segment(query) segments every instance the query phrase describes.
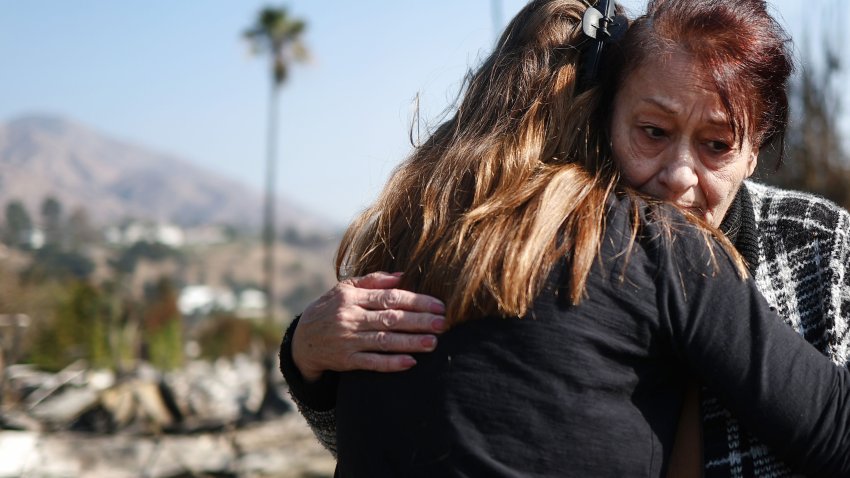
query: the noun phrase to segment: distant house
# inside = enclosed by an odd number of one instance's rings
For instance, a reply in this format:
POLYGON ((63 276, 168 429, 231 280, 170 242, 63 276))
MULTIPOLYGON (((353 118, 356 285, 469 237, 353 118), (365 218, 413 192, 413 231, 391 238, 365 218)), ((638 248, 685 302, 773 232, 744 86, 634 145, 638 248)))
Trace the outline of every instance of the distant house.
POLYGON ((234 314, 238 317, 248 319, 259 319, 265 316, 267 298, 265 292, 258 289, 249 288, 240 292, 238 298, 238 304, 234 314))
POLYGON ((233 312, 236 307, 236 298, 232 291, 222 288, 215 288, 205 285, 191 285, 183 288, 178 297, 178 308, 183 316, 200 316, 207 315, 215 311, 233 312))
POLYGON ((191 285, 183 288, 178 297, 178 308, 182 315, 189 317, 205 316, 217 311, 233 313, 237 317, 247 319, 255 319, 262 318, 265 310, 266 296, 264 292, 257 289, 250 288, 243 290, 237 294, 227 288, 216 288, 206 285, 191 285))
POLYGON ((46 241, 46 237, 44 233, 41 229, 37 228, 33 228, 29 230, 24 232, 20 242, 24 245, 32 249, 39 249, 44 246, 46 241))
POLYGON ((182 247, 185 243, 185 238, 183 230, 178 226, 167 223, 156 223, 144 221, 133 221, 121 227, 116 226, 108 228, 106 232, 107 241, 113 244, 120 245, 130 245, 140 242, 159 243, 174 248, 182 247))
POLYGON ((115 245, 131 245, 138 242, 159 243, 174 248, 186 246, 201 246, 221 244, 228 242, 228 235, 225 227, 216 225, 203 225, 185 229, 173 224, 167 223, 144 221, 133 221, 121 226, 114 226, 107 229, 106 233, 107 241, 115 245))

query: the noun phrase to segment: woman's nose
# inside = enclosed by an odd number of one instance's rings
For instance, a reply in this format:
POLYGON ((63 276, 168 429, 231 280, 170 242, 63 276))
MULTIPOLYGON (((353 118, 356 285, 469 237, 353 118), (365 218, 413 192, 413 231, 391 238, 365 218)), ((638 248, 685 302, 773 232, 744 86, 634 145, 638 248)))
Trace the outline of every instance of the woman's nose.
POLYGON ((678 145, 669 152, 669 155, 663 168, 659 175, 659 182, 669 191, 672 200, 678 196, 696 186, 698 182, 698 177, 696 171, 696 158, 695 153, 689 145, 678 145))

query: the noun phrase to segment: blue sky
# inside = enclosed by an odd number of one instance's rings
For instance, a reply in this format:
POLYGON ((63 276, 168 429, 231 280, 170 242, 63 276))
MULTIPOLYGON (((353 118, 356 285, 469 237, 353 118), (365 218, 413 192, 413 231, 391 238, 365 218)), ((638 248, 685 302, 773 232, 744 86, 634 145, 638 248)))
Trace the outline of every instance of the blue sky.
MULTIPOLYGON (((0 2, 0 122, 31 113, 59 115, 157 151, 175 154, 260 189, 263 174, 268 86, 266 61, 251 56, 241 34, 266 2, 249 0, 118 1, 4 0, 0 2)), ((392 169, 410 150, 408 138, 413 98, 420 93, 423 118, 435 120, 455 96, 464 72, 488 53, 494 37, 490 0, 370 1, 295 0, 286 3, 293 14, 309 22, 305 40, 313 55, 311 64, 295 68, 281 96, 281 113, 278 184, 280 193, 342 225, 374 198, 392 169)), ((778 0, 772 3, 781 21, 797 39, 801 37, 804 5, 834 1, 778 0)), ((504 23, 526 3, 521 0, 501 0, 504 23)), ((633 12, 641 11, 642 0, 624 1, 633 12)))

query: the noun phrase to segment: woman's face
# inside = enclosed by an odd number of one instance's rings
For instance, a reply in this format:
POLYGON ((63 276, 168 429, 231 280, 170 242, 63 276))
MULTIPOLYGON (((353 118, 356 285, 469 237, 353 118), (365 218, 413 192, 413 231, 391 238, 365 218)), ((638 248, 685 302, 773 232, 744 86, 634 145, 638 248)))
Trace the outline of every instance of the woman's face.
POLYGON ((676 52, 666 57, 649 60, 629 76, 615 98, 611 129, 614 158, 626 184, 646 194, 672 202, 691 211, 715 226, 719 226, 744 179, 752 174, 756 166, 758 150, 747 137, 738 147, 723 106, 710 78, 703 74, 701 66, 694 63, 684 52, 676 52))

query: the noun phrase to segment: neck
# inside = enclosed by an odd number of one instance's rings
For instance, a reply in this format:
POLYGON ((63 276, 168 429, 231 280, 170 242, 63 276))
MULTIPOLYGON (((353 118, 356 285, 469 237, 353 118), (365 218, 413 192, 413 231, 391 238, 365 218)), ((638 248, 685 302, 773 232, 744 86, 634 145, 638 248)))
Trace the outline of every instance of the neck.
POLYGON ((746 261, 750 274, 754 275, 759 262, 759 247, 754 212, 751 199, 746 186, 741 185, 719 228, 729 239, 746 261))

